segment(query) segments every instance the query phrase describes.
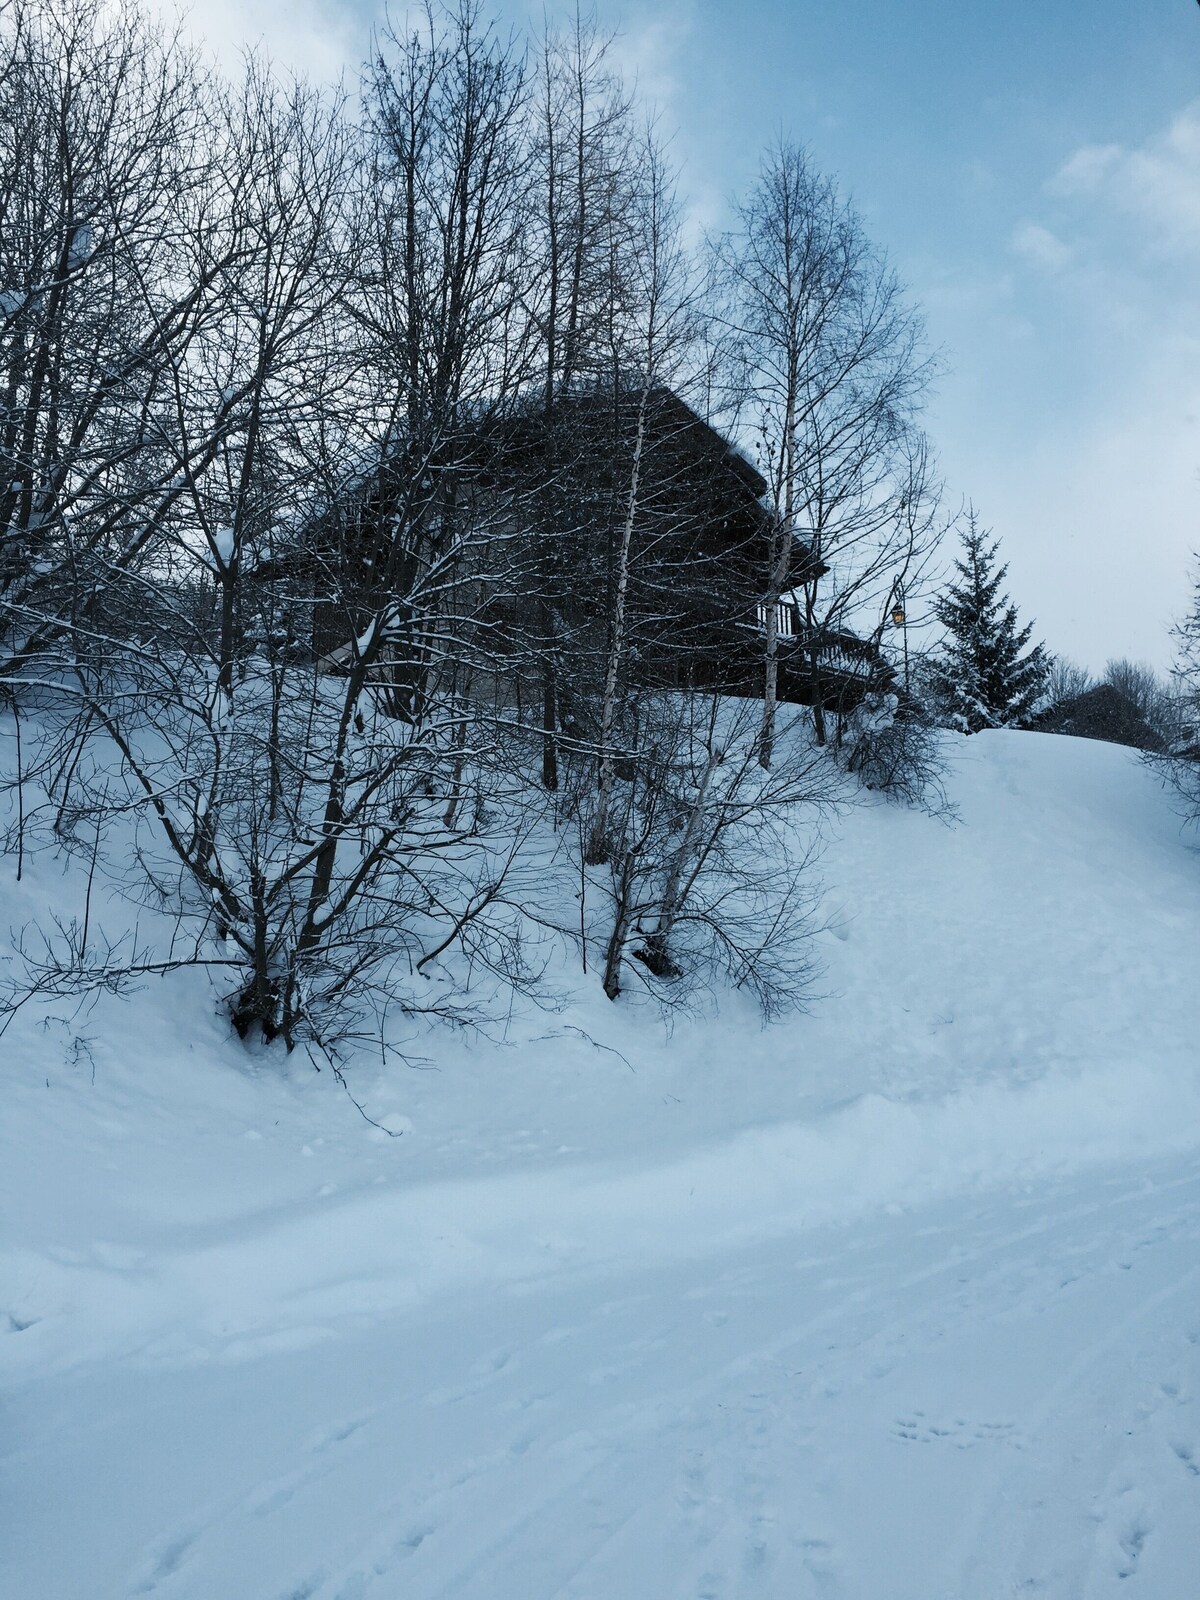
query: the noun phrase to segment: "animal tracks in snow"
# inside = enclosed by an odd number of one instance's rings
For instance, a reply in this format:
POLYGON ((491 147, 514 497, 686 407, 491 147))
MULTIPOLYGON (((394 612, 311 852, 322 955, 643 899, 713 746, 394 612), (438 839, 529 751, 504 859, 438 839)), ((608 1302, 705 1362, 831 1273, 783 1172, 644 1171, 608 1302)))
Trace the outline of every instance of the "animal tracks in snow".
POLYGON ((961 1417, 938 1421, 930 1420, 923 1412, 915 1411, 909 1415, 898 1419, 891 1430, 893 1437, 908 1443, 939 1444, 951 1445, 959 1449, 968 1449, 980 1445, 1006 1445, 1018 1449, 1023 1448, 1023 1441, 1014 1423, 1006 1421, 973 1422, 961 1417))
POLYGON ((1128 1486, 1121 1491, 1106 1511, 1100 1514, 1101 1530, 1098 1537, 1102 1560, 1105 1554, 1117 1579, 1123 1581, 1133 1578, 1137 1573, 1154 1526, 1154 1522, 1144 1492, 1133 1486, 1128 1486))
POLYGON ((199 1530, 187 1529, 164 1537, 151 1546, 138 1576, 130 1593, 135 1596, 154 1593, 163 1583, 179 1572, 197 1539, 199 1530))
POLYGON ((374 1413, 366 1412, 320 1430, 312 1435, 304 1451, 306 1458, 298 1467, 279 1477, 260 1484, 246 1500, 246 1508, 256 1517, 269 1516, 290 1502, 300 1490, 335 1469, 335 1464, 325 1458, 368 1425, 374 1413))

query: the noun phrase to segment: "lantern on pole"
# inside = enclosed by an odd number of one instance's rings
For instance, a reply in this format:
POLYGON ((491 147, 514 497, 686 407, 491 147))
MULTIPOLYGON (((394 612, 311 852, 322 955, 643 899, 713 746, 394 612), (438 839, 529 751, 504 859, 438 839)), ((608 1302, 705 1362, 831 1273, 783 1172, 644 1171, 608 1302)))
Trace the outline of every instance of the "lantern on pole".
POLYGON ((906 620, 906 614, 903 605, 897 601, 893 606, 890 613, 892 622, 894 626, 899 627, 903 626, 906 620))

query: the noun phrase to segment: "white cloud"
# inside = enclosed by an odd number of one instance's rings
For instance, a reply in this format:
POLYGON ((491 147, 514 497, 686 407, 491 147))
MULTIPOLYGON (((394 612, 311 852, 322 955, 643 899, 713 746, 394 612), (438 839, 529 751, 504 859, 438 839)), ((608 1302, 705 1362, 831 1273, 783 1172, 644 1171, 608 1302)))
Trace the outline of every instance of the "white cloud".
POLYGON ((1073 255, 1071 247, 1065 244, 1051 230, 1036 222, 1024 221, 1016 228, 1010 240, 1010 249, 1033 267, 1053 272, 1060 271, 1071 262, 1073 255))
POLYGON ((1082 146, 1066 161, 1048 186, 1051 191, 1066 195, 1095 192, 1118 170, 1126 159, 1126 151, 1118 144, 1082 146))
POLYGON ((684 213, 684 234, 690 246, 697 246, 706 233, 715 232, 729 219, 726 196, 707 170, 707 164, 681 124, 682 103, 687 89, 678 70, 695 27, 695 0, 664 0, 616 14, 619 19, 611 57, 630 90, 635 89, 640 106, 657 119, 657 132, 666 141, 668 155, 677 172, 684 213))
POLYGON ((692 27, 691 6, 684 4, 641 10, 632 14, 621 25, 613 46, 613 58, 628 83, 636 83, 640 99, 674 120, 676 105, 682 88, 677 73, 676 64, 684 42, 692 27))
POLYGON ((1200 102, 1181 110, 1166 129, 1138 147, 1114 144, 1090 145, 1078 149, 1063 165, 1047 187, 1051 195, 1066 201, 1096 207, 1138 224, 1137 241, 1154 254, 1200 254, 1200 102))
POLYGON ((353 73, 365 51, 368 25, 362 15, 342 0, 256 0, 249 6, 238 0, 193 0, 181 9, 167 0, 151 0, 166 22, 182 21, 183 33, 227 70, 236 69, 247 50, 261 50, 278 66, 321 82, 333 81, 345 71, 353 73))
POLYGON ((1009 589, 1025 618, 1036 618, 1037 634, 1052 648, 1099 669, 1109 657, 1140 658, 1166 670, 1174 653, 1169 629, 1188 604, 1191 574, 1200 541, 1200 352, 1185 342, 1169 359, 1149 360, 1141 370, 1127 370, 1122 384, 1096 396, 1096 409, 1047 414, 1041 424, 1024 435, 1006 434, 1001 450, 987 431, 986 397, 952 380, 939 409, 937 435, 953 490, 974 498, 985 523, 999 535, 1010 567, 1009 589))
POLYGON ((1007 239, 1010 256, 1038 269, 1040 282, 1015 274, 1011 295, 963 309, 956 320, 959 373, 948 382, 936 427, 950 481, 974 498, 1003 541, 1014 597, 1050 646, 1099 668, 1110 655, 1144 658, 1166 668, 1173 652, 1168 628, 1187 603, 1194 552, 1200 551, 1200 201, 1200 102, 1186 107, 1141 143, 1092 143, 1076 149, 1043 187, 1040 213, 1019 220, 1007 239), (1021 341, 1008 324, 1019 310, 1034 322, 1034 337, 1021 341))

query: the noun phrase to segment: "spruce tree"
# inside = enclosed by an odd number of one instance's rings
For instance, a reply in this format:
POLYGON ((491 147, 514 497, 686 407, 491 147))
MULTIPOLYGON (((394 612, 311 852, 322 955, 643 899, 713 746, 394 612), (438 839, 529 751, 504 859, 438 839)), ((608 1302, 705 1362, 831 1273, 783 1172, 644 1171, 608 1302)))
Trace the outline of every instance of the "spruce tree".
POLYGON ((997 565, 998 542, 980 529, 973 507, 962 535, 963 554, 954 564, 958 577, 935 602, 935 614, 948 633, 932 663, 934 694, 946 712, 950 726, 968 734, 989 728, 1018 727, 1027 724, 1038 700, 1045 691, 1051 664, 1042 644, 1028 648, 1033 624, 1019 626, 1016 609, 1001 589, 1009 568, 997 565))
POLYGON ((1190 769, 1186 786, 1193 792, 1196 803, 1196 815, 1200 816, 1200 574, 1194 584, 1192 608, 1186 617, 1171 629, 1177 644, 1177 657, 1171 674, 1174 691, 1171 712, 1173 726, 1170 731, 1169 744, 1172 754, 1180 756, 1190 769))

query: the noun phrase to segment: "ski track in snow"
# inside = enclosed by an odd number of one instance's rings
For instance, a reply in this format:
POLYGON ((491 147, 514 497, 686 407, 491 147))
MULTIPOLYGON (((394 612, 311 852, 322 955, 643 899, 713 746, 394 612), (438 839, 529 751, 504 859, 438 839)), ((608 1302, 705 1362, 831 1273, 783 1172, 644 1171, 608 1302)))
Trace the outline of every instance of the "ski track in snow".
MULTIPOLYGON (((75 1372, 54 1404, 78 1416, 78 1484, 96 1486, 115 1451, 128 1479, 105 1487, 80 1546, 92 1575, 70 1569, 67 1551, 21 1549, 11 1592, 33 1600, 152 1595, 168 1600, 602 1600, 725 1600, 793 1596, 950 1600, 1020 1594, 1091 1600, 1114 1594, 1188 1600, 1200 1562, 1200 1172, 1182 1162, 1155 1177, 1107 1174, 895 1220, 761 1242, 705 1263, 586 1273, 452 1299, 419 1319, 402 1315, 261 1361, 75 1372), (163 1526, 138 1530, 123 1507, 156 1507, 163 1526)), ((16 1498, 47 1493, 35 1435, 9 1467, 16 1498)), ((35 1415, 42 1397, 35 1383, 20 1410, 35 1415)), ((77 1526, 90 1508, 70 1504, 77 1526)))

